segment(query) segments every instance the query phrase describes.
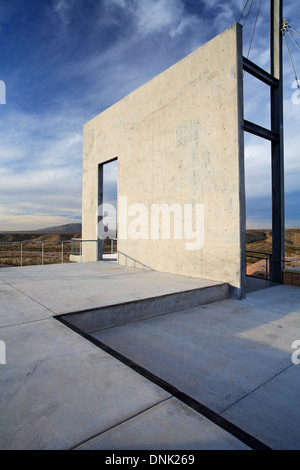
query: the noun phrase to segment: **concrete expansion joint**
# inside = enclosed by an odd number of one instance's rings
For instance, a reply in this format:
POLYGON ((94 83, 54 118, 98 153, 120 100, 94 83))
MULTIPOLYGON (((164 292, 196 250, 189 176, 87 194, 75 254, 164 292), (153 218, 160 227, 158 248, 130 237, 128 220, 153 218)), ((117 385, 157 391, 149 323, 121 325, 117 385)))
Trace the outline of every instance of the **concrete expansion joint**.
POLYGON ((264 386, 283 373, 289 369, 294 366, 294 364, 290 364, 290 365, 284 368, 277 373, 273 375, 267 380, 248 392, 249 393, 247 393, 239 398, 239 399, 232 403, 227 407, 222 410, 219 414, 221 415, 227 411, 241 401, 264 386))
POLYGON ((0 326, 0 330, 3 329, 12 327, 16 327, 29 324, 42 322, 45 321, 49 320, 49 316, 48 318, 42 318, 34 320, 32 320, 21 322, 0 326))
POLYGON ((84 444, 102 435, 103 435, 108 432, 119 427, 120 426, 129 422, 137 417, 142 415, 154 409, 163 403, 164 403, 168 401, 174 397, 171 394, 170 396, 157 402, 154 404, 129 417, 102 431, 93 435, 69 448, 68 450, 75 450, 79 448, 84 444))
POLYGON ((48 307, 35 299, 24 292, 6 281, 1 279, 4 283, 17 291, 28 298, 29 299, 38 304, 50 312, 54 315, 57 315, 57 313, 52 310, 48 307))
POLYGON ((45 360, 38 360, 34 366, 30 371, 26 373, 26 377, 25 378, 18 386, 18 387, 9 394, 6 400, 6 404, 14 398, 24 386, 32 377, 36 372, 44 361, 45 360))

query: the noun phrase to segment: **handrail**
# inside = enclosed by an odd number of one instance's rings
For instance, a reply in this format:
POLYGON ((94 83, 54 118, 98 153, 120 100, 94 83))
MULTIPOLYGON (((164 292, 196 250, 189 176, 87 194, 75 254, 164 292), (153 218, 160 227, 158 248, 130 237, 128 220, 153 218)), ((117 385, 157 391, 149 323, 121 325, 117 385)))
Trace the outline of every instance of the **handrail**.
POLYGON ((33 241, 29 240, 21 241, 0 241, 0 244, 28 244, 26 243, 34 244, 45 243, 43 244, 58 243, 67 243, 72 241, 72 239, 68 240, 52 241, 42 240, 44 241, 33 241))
POLYGON ((56 257, 61 258, 61 263, 65 262, 64 261, 64 244, 71 243, 72 243, 71 239, 69 240, 54 240, 56 241, 51 240, 47 241, 48 240, 41 240, 35 241, 37 240, 9 241, 0 241, 0 245, 20 245, 20 266, 23 266, 23 245, 29 244, 32 245, 40 244, 41 246, 41 255, 42 265, 44 265, 44 258, 49 256, 45 255, 44 251, 44 247, 45 245, 54 244, 60 244, 61 246, 61 254, 57 253, 57 254, 53 256, 56 257))
POLYGON ((269 280, 270 274, 270 262, 278 262, 283 263, 284 266, 286 264, 284 263, 289 263, 293 262, 291 260, 283 259, 278 259, 272 258, 272 253, 264 252, 260 251, 246 250, 246 258, 253 258, 259 260, 264 260, 266 261, 266 265, 265 274, 267 280, 269 280), (248 255, 248 253, 250 253, 260 255, 265 255, 265 257, 256 256, 248 255))
MULTIPOLYGON (((90 242, 95 243, 99 243, 100 240, 84 240, 80 238, 72 238, 65 240, 34 240, 0 241, 0 246, 7 245, 12 247, 16 247, 13 251, 11 255, 14 258, 20 258, 19 266, 23 266, 24 256, 25 252, 30 254, 31 256, 35 255, 41 258, 41 264, 44 265, 44 259, 52 257, 57 258, 57 257, 61 259, 61 263, 64 263, 64 257, 66 257, 66 252, 63 250, 66 244, 71 244, 70 253, 71 255, 82 256, 82 244, 90 242), (60 253, 56 249, 54 254, 46 254, 44 248, 50 244, 55 245, 61 245, 60 253), (24 250, 24 245, 32 245, 32 251, 24 250), (36 249, 35 246, 40 245, 42 249, 36 249), (18 256, 18 249, 20 250, 18 256)), ((114 252, 114 244, 118 240, 115 238, 107 240, 111 240, 111 254, 115 253, 114 252)), ((0 251, 0 259, 5 252, 9 253, 9 249, 7 250, 0 251)))
POLYGON ((71 239, 72 245, 71 244, 72 250, 72 255, 74 255, 73 248, 73 242, 76 242, 76 251, 75 256, 81 256, 82 254, 82 243, 88 242, 92 242, 97 243, 101 241, 111 241, 111 253, 109 254, 113 254, 114 252, 114 244, 115 240, 117 243, 117 238, 108 238, 103 240, 101 239, 94 240, 90 240, 78 238, 73 238, 71 239), (79 244, 79 249, 78 247, 79 244))

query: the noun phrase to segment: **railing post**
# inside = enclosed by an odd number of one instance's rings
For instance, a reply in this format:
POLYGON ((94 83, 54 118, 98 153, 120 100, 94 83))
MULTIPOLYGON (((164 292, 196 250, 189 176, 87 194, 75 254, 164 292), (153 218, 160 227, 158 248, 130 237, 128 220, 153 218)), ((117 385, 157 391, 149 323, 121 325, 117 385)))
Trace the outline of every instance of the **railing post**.
POLYGON ((61 261, 63 264, 63 253, 64 255, 63 247, 64 243, 62 240, 62 250, 61 261))
POLYGON ((44 263, 44 244, 42 241, 42 266, 44 263))
POLYGON ((22 250, 23 246, 23 244, 21 241, 20 245, 21 243, 21 257, 20 264, 22 268, 23 256, 23 248, 22 250))

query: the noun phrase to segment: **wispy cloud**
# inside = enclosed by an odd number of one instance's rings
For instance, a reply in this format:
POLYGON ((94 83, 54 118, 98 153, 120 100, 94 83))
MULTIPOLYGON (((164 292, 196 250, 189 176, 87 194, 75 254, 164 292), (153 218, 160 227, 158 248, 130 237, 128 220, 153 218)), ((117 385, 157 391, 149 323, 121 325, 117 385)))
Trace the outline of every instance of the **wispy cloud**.
POLYGON ((74 5, 74 1, 72 0, 54 0, 53 3, 53 9, 62 23, 67 24, 71 23, 70 22, 70 14, 74 5))
POLYGON ((81 164, 82 134, 74 130, 78 125, 67 120, 67 116, 44 116, 45 121, 43 126, 37 115, 18 114, 17 117, 13 112, 0 133, 0 158, 1 162, 0 173, 0 230, 6 230, 7 224, 15 228, 21 227, 42 228, 50 215, 54 221, 55 217, 64 223, 81 214, 81 164), (63 216, 67 211, 68 217, 63 216))
MULTIPOLYGON (((237 21, 244 5, 244 0, 100 0, 51 0, 40 3, 18 0, 0 3, 1 75, 7 86, 6 106, 1 105, 0 154, 0 230, 37 228, 71 222, 81 215, 82 128, 84 123, 176 62, 237 21)), ((285 51, 285 80, 286 192, 300 203, 298 183, 300 176, 298 159, 299 139, 299 105, 294 104, 291 98, 295 90, 291 87, 293 80, 288 56, 285 51)), ((264 200, 269 205, 269 151, 265 143, 249 137, 247 141, 246 158, 247 196, 249 211, 259 196, 261 208, 264 200)), ((269 127, 268 91, 245 75, 245 112, 247 119, 269 127)), ((268 2, 262 2, 261 14, 249 57, 263 67, 269 67, 268 2)), ((258 2, 255 0, 244 30, 244 54, 247 53, 258 2)), ((292 0, 286 0, 285 14, 296 29, 300 30, 300 15, 292 0)), ((296 68, 300 67, 298 55, 294 54, 296 68)), ((108 185, 114 181, 108 176, 108 185)), ((248 217, 253 219, 255 210, 248 217)))
POLYGON ((167 32, 171 36, 175 37, 175 30, 179 31, 179 26, 181 23, 183 15, 185 20, 188 20, 184 14, 184 6, 181 0, 158 0, 153 3, 149 9, 149 2, 142 0, 140 2, 136 2, 136 18, 138 33, 147 35, 152 34, 156 34, 162 32, 167 32))

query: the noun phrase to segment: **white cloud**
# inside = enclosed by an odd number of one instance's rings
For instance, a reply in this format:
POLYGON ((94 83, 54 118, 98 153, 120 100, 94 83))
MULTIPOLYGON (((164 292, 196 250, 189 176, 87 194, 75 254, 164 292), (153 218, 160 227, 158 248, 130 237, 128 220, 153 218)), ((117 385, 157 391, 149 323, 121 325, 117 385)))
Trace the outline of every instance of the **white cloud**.
MULTIPOLYGON (((27 212, 27 220, 37 221, 38 226, 57 225, 67 211, 72 217, 81 213, 82 127, 83 123, 149 80, 235 22, 244 5, 244 0, 232 1, 211 0, 203 7, 205 15, 188 13, 183 0, 102 0, 98 5, 95 1, 95 17, 91 19, 82 18, 82 30, 86 30, 88 41, 82 45, 83 54, 74 54, 73 44, 74 34, 71 19, 77 5, 84 14, 87 2, 68 0, 51 0, 47 11, 51 10, 52 18, 41 27, 43 34, 51 29, 51 39, 47 59, 51 56, 51 64, 55 64, 51 78, 65 89, 65 94, 59 91, 43 106, 36 103, 36 110, 32 105, 32 111, 11 110, 7 113, 0 130, 0 180, 2 209, 0 215, 2 221, 10 215, 13 225, 19 216, 23 225, 24 218, 18 214, 27 212), (42 223, 39 218, 56 212, 58 219, 42 223), (53 23, 53 14, 58 27, 57 35, 52 35, 53 23), (95 46, 95 37, 105 39, 95 46), (57 103, 56 111, 50 111, 51 104, 57 103), (104 31, 103 36, 94 32, 99 29, 104 31), (75 90, 72 95, 68 88, 73 86, 75 90), (210 21, 205 17, 210 11, 210 21)), ((293 79, 288 58, 285 53, 285 87, 289 89, 285 96, 285 129, 286 145, 285 154, 286 192, 299 191, 299 115, 300 105, 293 105, 291 99, 295 90, 291 88, 293 79)), ((247 139, 246 159, 247 196, 251 199, 268 197, 270 189, 270 157, 269 144, 255 139, 247 139)), ((255 81, 249 81, 245 77, 245 118, 269 127, 268 92, 255 81)), ((250 59, 264 67, 269 63, 267 23, 259 21, 251 52, 250 59)), ((42 60, 37 71, 28 58, 28 64, 47 84, 49 65, 44 69, 42 60)), ((8 21, 14 10, 1 2, 0 13, 4 12, 0 25, 8 21)), ((290 22, 299 30, 293 13, 295 9, 294 3, 290 0, 285 3, 285 11, 291 15, 290 22)), ((246 52, 253 23, 248 22, 244 31, 246 52)), ((24 71, 18 68, 10 79, 10 89, 17 74, 22 75, 24 71)), ((262 11, 265 20, 269 7, 269 2, 263 2, 262 11)), ((296 67, 299 71, 300 60, 295 58, 296 67)))
POLYGON ((81 215, 81 184, 82 162, 82 132, 76 131, 78 124, 77 120, 67 120, 65 116, 61 114, 44 116, 43 122, 38 115, 12 112, 7 118, 0 132, 0 185, 1 189, 0 200, 0 230, 6 230, 12 227, 25 229, 25 224, 34 228, 42 228, 48 226, 50 221, 54 222, 55 217, 64 223, 72 222, 73 218, 81 215), (48 218, 53 213, 53 220, 48 218))
POLYGON ((195 15, 189 14, 185 9, 184 0, 105 0, 106 9, 111 11, 113 6, 123 9, 131 19, 136 28, 133 35, 140 37, 144 37, 152 35, 164 33, 173 38, 184 33, 190 27, 191 37, 195 32, 195 26, 201 24, 200 18, 195 15))
POLYGON ((271 147, 269 142, 257 137, 252 136, 246 140, 248 140, 245 150, 245 165, 246 187, 246 195, 248 199, 262 197, 260 198, 268 197, 271 193, 271 147))
POLYGON ((179 26, 183 14, 184 6, 181 0, 157 0, 150 2, 146 0, 139 0, 136 4, 136 18, 139 34, 153 34, 161 32, 168 32, 171 36, 179 26))
POLYGON ((54 0, 53 3, 53 9, 62 23, 66 25, 70 23, 70 15, 74 1, 75 0, 54 0))

